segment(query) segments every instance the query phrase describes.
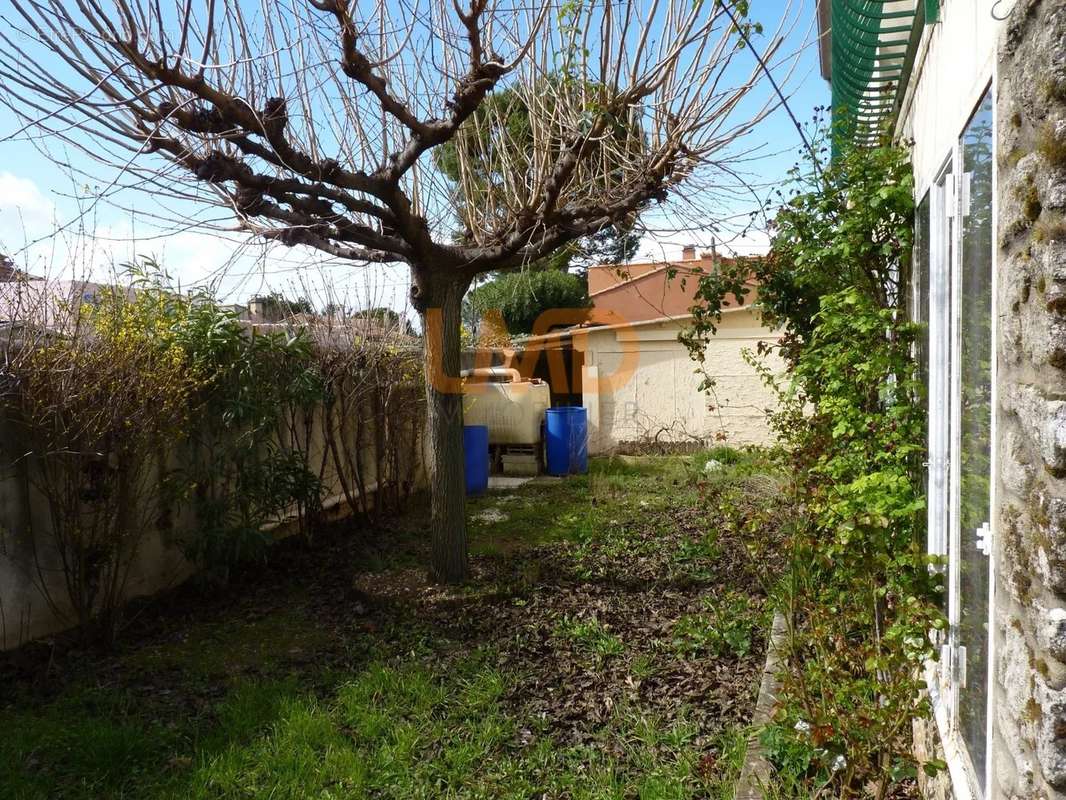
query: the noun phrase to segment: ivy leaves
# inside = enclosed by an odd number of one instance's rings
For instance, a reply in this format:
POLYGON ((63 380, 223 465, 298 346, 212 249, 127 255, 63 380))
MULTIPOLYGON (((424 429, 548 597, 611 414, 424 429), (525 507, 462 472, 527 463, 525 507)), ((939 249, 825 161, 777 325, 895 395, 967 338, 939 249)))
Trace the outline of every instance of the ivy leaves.
POLYGON ((759 306, 767 323, 782 328, 785 356, 792 356, 813 331, 822 298, 853 287, 880 308, 901 307, 910 273, 910 256, 913 240, 913 181, 907 151, 901 147, 852 148, 839 143, 837 157, 827 163, 792 169, 792 194, 779 193, 772 226, 772 240, 769 255, 759 258, 740 258, 720 264, 717 270, 700 277, 692 323, 683 340, 694 354, 702 350, 708 337, 714 334, 722 309, 746 300, 752 278, 758 286, 759 306))
POLYGON ((743 301, 754 283, 765 319, 782 329, 788 376, 773 423, 784 448, 791 504, 795 509, 789 573, 780 590, 779 605, 791 613, 787 665, 775 720, 764 736, 782 786, 793 786, 803 797, 815 791, 841 796, 887 796, 894 781, 939 770, 940 762, 916 763, 910 745, 911 722, 930 713, 919 666, 934 655, 928 632, 945 625, 937 600, 941 576, 931 569, 923 546, 925 497, 920 472, 925 450, 924 394, 912 352, 918 328, 906 322, 904 287, 908 285, 913 231, 913 183, 905 149, 895 147, 853 148, 840 144, 836 158, 818 170, 793 170, 797 188, 777 207, 770 253, 766 258, 729 261, 700 279, 692 325, 684 340, 698 361, 725 307, 743 301))

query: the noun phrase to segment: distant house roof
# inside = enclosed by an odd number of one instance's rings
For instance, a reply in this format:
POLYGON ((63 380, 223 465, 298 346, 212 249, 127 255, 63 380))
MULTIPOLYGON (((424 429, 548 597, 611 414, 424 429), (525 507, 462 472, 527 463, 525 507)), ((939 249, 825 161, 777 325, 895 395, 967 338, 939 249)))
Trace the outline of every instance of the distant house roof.
MULTIPOLYGON (((721 264, 732 263, 734 259, 721 257, 711 253, 696 254, 695 248, 686 248, 683 258, 675 261, 642 262, 625 265, 598 265, 589 269, 588 276, 589 297, 595 310, 613 314, 631 323, 664 318, 676 318, 688 315, 696 301, 696 294, 700 277, 709 273, 721 264)), ((749 280, 748 285, 752 290, 746 298, 747 303, 754 299, 755 280, 749 280)), ((736 298, 726 298, 730 305, 736 305, 736 298)))
POLYGON ((12 260, 5 255, 0 254, 0 283, 28 280, 40 280, 17 268, 12 260))

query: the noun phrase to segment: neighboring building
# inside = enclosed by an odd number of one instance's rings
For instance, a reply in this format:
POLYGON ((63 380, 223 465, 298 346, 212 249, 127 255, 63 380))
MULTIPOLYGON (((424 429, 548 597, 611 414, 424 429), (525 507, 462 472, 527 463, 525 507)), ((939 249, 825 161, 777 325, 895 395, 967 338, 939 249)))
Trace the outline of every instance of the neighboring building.
POLYGON ((760 312, 747 305, 725 310, 716 334, 707 344, 704 368, 715 381, 712 390, 701 390, 702 375, 678 337, 691 316, 668 317, 582 329, 571 332, 574 348, 584 353, 583 402, 589 412, 591 452, 606 452, 629 443, 665 444, 670 443, 750 445, 768 445, 773 438, 766 414, 776 406, 776 398, 744 356, 756 351, 760 342, 775 342, 778 336, 762 324, 760 312))
POLYGON ((0 283, 5 283, 36 279, 28 274, 17 268, 12 260, 6 256, 0 253, 0 283))
POLYGON ((247 305, 236 303, 220 304, 219 308, 223 311, 232 314, 237 319, 241 321, 251 321, 251 315, 249 307, 247 305))
MULTIPOLYGON (((666 317, 674 318, 687 317, 694 303, 700 276, 709 273, 720 263, 732 263, 732 259, 722 258, 707 252, 698 255, 695 246, 684 247, 681 260, 668 262, 642 262, 624 265, 599 264, 588 270, 588 291, 593 307, 600 311, 616 314, 623 320, 635 322, 666 317)), ((751 281, 744 301, 750 305, 757 297, 757 286, 751 281)), ((726 300, 731 306, 736 305, 735 298, 730 297, 726 300)))
POLYGON ((855 123, 858 137, 887 124, 897 140, 911 143, 917 211, 912 304, 915 318, 928 324, 928 338, 920 352, 929 375, 928 544, 930 552, 946 557, 948 634, 939 638, 942 657, 928 668, 938 736, 919 730, 919 747, 941 747, 950 773, 924 785, 927 795, 963 798, 1066 798, 1066 298, 1066 2, 1059 0, 818 0, 823 75, 832 83, 834 113, 855 123))
POLYGON ((505 362, 525 373, 549 380, 554 403, 580 403, 588 409, 591 453, 605 453, 627 445, 768 444, 772 439, 766 412, 776 406, 776 396, 745 358, 746 351, 755 352, 760 342, 776 342, 779 336, 763 324, 759 311, 752 307, 753 291, 742 306, 734 302, 724 313, 718 332, 707 345, 705 368, 716 384, 709 392, 699 389, 703 378, 678 336, 689 321, 699 275, 713 268, 715 258, 709 254, 697 255, 694 248, 686 248, 680 261, 598 266, 588 270, 592 321, 521 341, 521 352, 505 362))
POLYGON ((21 272, 19 277, 0 282, 0 324, 18 326, 33 326, 55 330, 66 331, 73 329, 80 319, 83 306, 97 304, 103 291, 109 290, 108 286, 90 281, 50 280, 30 277, 21 272))

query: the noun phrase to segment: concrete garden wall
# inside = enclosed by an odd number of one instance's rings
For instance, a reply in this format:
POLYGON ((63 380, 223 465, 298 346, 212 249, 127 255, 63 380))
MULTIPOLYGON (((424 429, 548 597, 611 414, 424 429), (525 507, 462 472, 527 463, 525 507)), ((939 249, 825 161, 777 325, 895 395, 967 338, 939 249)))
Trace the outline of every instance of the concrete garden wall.
MULTIPOLYGON (((45 498, 36 492, 29 478, 27 460, 21 457, 26 448, 19 446, 20 432, 10 420, 0 414, 0 650, 13 648, 27 641, 59 632, 73 626, 73 619, 62 608, 57 615, 37 587, 45 581, 56 599, 63 596, 63 576, 54 552, 48 548, 49 509, 45 498)), ((139 542, 127 586, 127 597, 148 596, 174 587, 193 575, 194 569, 174 539, 183 531, 195 530, 196 520, 190 505, 173 508, 164 526, 145 531, 139 542)), ((356 512, 348 505, 333 461, 329 455, 319 411, 311 432, 309 467, 315 474, 321 473, 325 517, 340 518, 356 512)), ((372 508, 376 499, 379 444, 374 409, 369 405, 357 411, 363 426, 358 448, 365 472, 364 493, 360 502, 372 508)), ((400 469, 418 485, 424 486, 422 451, 417 445, 403 449, 404 464, 400 469)), ((267 525, 275 537, 282 538, 297 532, 294 518, 288 515, 267 525)), ((168 469, 182 469, 182 456, 179 448, 167 455, 168 469)), ((412 417, 411 441, 421 442, 421 419, 412 417)))

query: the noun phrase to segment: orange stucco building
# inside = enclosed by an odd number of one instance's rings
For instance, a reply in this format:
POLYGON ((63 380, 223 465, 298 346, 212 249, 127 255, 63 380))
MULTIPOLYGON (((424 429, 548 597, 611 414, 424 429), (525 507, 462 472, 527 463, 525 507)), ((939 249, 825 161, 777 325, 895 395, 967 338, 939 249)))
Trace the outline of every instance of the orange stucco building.
MULTIPOLYGON (((588 289, 593 308, 600 312, 608 312, 627 322, 637 322, 655 319, 687 317, 694 302, 700 276, 710 272, 718 265, 733 262, 706 252, 698 255, 695 247, 685 247, 680 260, 665 262, 644 262, 625 265, 598 264, 588 270, 588 289)), ((755 285, 753 281, 748 284, 749 292, 745 299, 745 305, 755 301, 755 285)), ((730 307, 737 305, 735 298, 731 297, 726 299, 730 307)))

